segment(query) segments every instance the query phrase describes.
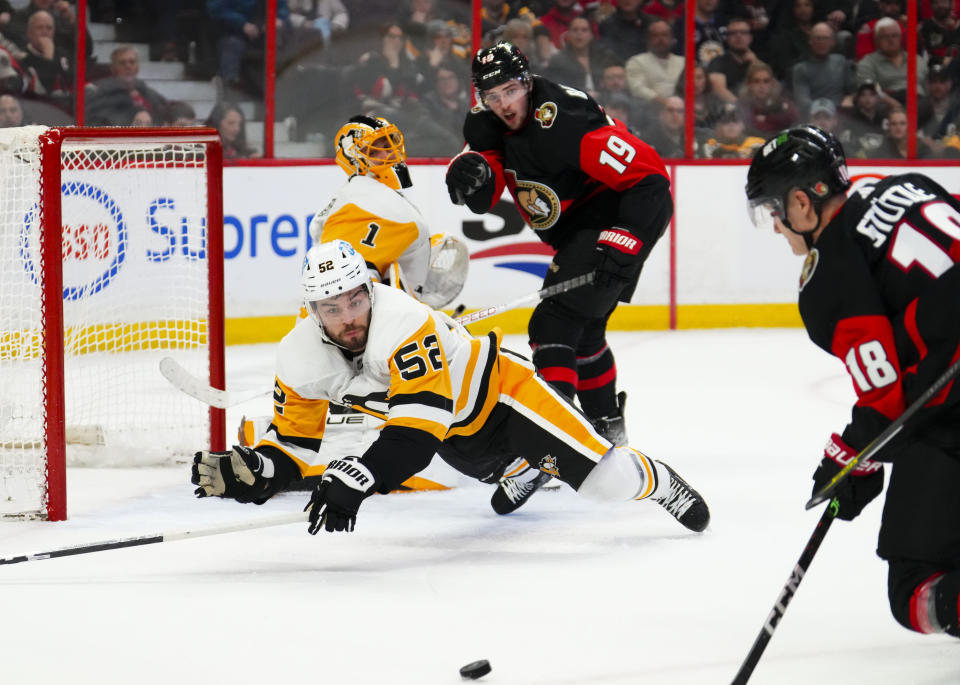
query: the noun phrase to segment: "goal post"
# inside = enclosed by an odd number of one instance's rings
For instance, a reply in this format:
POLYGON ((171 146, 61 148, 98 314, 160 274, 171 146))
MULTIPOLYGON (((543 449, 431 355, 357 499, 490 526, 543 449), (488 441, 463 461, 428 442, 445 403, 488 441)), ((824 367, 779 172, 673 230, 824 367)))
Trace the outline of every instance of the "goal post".
POLYGON ((0 506, 0 515, 57 520, 66 518, 66 465, 138 466, 186 462, 196 449, 225 447, 225 413, 178 393, 159 375, 159 358, 169 356, 216 388, 224 388, 224 352, 222 154, 218 132, 209 128, 95 128, 30 126, 0 130, 0 506))

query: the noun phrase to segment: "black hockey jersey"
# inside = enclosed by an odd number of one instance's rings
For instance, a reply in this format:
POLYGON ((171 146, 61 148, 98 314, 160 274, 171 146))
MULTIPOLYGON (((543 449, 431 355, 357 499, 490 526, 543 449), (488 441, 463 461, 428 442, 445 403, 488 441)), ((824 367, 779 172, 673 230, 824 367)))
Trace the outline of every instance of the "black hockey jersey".
POLYGON ((621 122, 607 116, 596 102, 584 92, 535 76, 531 93, 531 110, 525 125, 517 131, 510 131, 493 112, 477 105, 467 116, 464 127, 465 139, 471 150, 482 153, 493 170, 496 185, 488 206, 469 208, 478 213, 490 210, 507 186, 524 219, 543 241, 557 248, 568 234, 578 228, 602 229, 616 224, 629 229, 643 240, 655 242, 664 226, 646 227, 649 220, 643 211, 643 202, 631 202, 624 193, 651 175, 668 176, 664 164, 653 148, 639 139, 621 122))
MULTIPOLYGON (((960 268, 954 265, 960 258, 960 203, 929 177, 912 173, 888 177, 874 184, 855 189, 821 234, 803 266, 800 283, 799 310, 810 337, 818 346, 843 360, 859 397, 842 437, 853 449, 862 449, 911 403, 958 357, 960 332, 960 268)), ((948 386, 927 405, 926 415, 940 413, 952 388, 948 386)), ((949 395, 949 406, 955 405, 957 392, 949 395)))

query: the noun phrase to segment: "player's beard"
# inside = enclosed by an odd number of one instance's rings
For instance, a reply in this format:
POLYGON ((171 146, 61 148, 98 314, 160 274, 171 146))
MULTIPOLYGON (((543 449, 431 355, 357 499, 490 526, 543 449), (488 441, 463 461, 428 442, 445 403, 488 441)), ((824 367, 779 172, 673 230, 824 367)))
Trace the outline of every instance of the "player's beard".
POLYGON ((336 335, 327 330, 328 337, 337 345, 351 352, 360 352, 364 350, 367 342, 369 329, 367 325, 363 324, 357 324, 342 328, 336 335), (354 333, 359 331, 359 335, 351 335, 354 333))

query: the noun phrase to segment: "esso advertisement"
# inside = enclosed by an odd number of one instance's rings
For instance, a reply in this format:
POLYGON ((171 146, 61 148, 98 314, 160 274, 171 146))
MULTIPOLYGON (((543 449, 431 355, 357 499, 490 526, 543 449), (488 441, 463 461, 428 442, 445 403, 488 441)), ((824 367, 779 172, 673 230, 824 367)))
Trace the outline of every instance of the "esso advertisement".
MULTIPOLYGON (((206 288, 206 192, 204 175, 200 170, 185 169, 157 170, 90 170, 79 172, 63 171, 61 192, 64 221, 61 243, 65 316, 70 318, 70 303, 93 296, 147 310, 153 305, 161 306, 175 282, 178 288, 196 278, 206 288)), ((39 284, 39 208, 36 203, 24 209, 20 241, 20 254, 25 273, 35 284, 39 284)))
MULTIPOLYGON (((336 165, 314 166, 258 168, 234 167, 224 169, 224 229, 226 313, 227 317, 285 315, 299 307, 299 272, 303 254, 311 242, 308 227, 314 213, 323 209, 348 178, 336 165)), ((471 309, 503 303, 531 294, 540 288, 554 252, 524 223, 506 192, 489 214, 477 215, 451 202, 446 189, 444 166, 414 165, 410 168, 413 186, 403 192, 427 219, 431 233, 444 233, 462 239, 470 254, 470 271, 463 291, 455 302, 471 309)), ((665 234, 647 262, 634 302, 665 305, 669 296, 669 236, 665 234)))

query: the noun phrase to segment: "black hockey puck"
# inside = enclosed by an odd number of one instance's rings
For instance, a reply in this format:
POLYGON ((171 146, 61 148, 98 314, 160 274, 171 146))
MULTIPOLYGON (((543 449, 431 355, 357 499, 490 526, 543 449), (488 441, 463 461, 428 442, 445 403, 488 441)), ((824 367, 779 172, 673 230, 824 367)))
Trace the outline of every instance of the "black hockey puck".
POLYGON ((460 668, 459 672, 462 678, 475 680, 484 676, 491 672, 492 668, 488 660, 482 659, 468 664, 460 668))

